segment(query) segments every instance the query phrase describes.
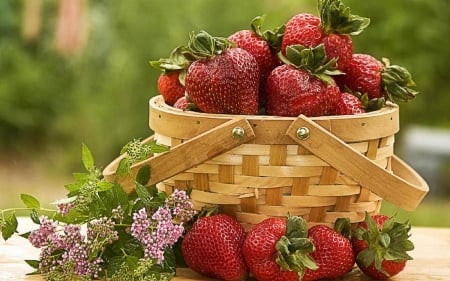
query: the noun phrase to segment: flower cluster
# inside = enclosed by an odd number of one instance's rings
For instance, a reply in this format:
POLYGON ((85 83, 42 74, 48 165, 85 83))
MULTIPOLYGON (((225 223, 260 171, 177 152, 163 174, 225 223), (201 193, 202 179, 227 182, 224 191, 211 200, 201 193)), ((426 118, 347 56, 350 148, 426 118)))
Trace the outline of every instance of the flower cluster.
POLYGON ((172 210, 172 214, 178 219, 185 222, 191 220, 196 213, 193 204, 190 200, 187 194, 184 190, 176 190, 166 199, 166 206, 172 210))
MULTIPOLYGON (((30 217, 34 223, 39 224, 39 228, 23 236, 28 238, 32 245, 41 250, 39 260, 26 262, 40 273, 45 274, 45 281, 81 280, 88 281, 95 279, 147 281, 152 280, 162 281, 171 279, 175 274, 177 257, 173 247, 184 233, 184 224, 192 219, 196 213, 186 191, 176 189, 171 195, 158 191, 155 185, 147 186, 150 170, 137 173, 143 177, 136 177, 135 193, 127 193, 118 182, 108 182, 95 166, 93 156, 87 147, 82 145, 82 162, 87 172, 74 174, 75 182, 64 186, 68 191, 67 198, 56 202, 56 210, 43 208, 36 198, 27 194, 22 194, 21 199, 30 213, 30 217)), ((16 209, 0 210, 0 232, 5 241, 17 232, 17 219, 14 213, 16 209)), ((137 140, 128 145, 132 160, 137 160, 139 155, 144 154, 162 152, 166 149, 154 143, 147 144, 142 148, 137 140)), ((124 172, 129 171, 131 160, 122 166, 124 172)))
POLYGON ((98 278, 102 269, 101 265, 103 261, 100 254, 106 245, 112 243, 119 239, 117 233, 114 229, 114 223, 111 219, 104 218, 97 220, 93 220, 87 227, 87 236, 83 235, 81 227, 77 225, 68 224, 64 225, 58 223, 46 217, 41 217, 39 229, 32 231, 28 238, 30 242, 34 247, 41 248, 39 271, 42 273, 48 273, 52 271, 60 271, 66 275, 74 274, 81 277, 98 278))
POLYGON ((164 252, 166 248, 174 245, 182 235, 184 231, 182 223, 190 220, 195 214, 192 203, 190 201, 185 191, 181 190, 175 190, 175 192, 166 199, 166 204, 159 207, 153 215, 149 216, 146 209, 144 208, 133 214, 133 222, 131 226, 131 232, 132 236, 139 240, 144 247, 144 258, 149 259, 156 259, 159 265, 164 259, 164 252), (181 223, 177 225, 174 221, 175 217, 180 219, 181 223))

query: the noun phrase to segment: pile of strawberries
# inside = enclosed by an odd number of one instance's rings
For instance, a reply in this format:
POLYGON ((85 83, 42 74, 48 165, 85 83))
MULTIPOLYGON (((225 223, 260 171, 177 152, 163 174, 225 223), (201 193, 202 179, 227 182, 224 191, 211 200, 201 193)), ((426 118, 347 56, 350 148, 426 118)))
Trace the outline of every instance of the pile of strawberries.
POLYGON ((195 110, 207 113, 286 116, 320 116, 358 114, 379 109, 388 101, 396 103, 408 101, 414 98, 417 92, 410 88, 415 85, 410 74, 405 68, 395 65, 390 65, 387 59, 379 60, 368 54, 354 53, 352 41, 352 36, 360 34, 369 24, 371 20, 350 13, 350 9, 339 0, 318 0, 319 17, 305 12, 295 15, 284 24, 272 30, 262 30, 263 17, 256 17, 251 23, 251 29, 238 31, 226 38, 212 36, 206 32, 191 33, 188 44, 174 49, 168 58, 152 61, 151 65, 163 71, 158 80, 158 89, 167 104, 186 110, 195 110))
POLYGON ((403 270, 408 260, 413 259, 406 253, 414 248, 413 244, 409 239, 410 224, 396 222, 394 218, 383 215, 366 215, 365 221, 360 223, 356 228, 351 228, 348 219, 337 219, 334 229, 324 225, 315 225, 308 229, 305 221, 300 217, 294 216, 269 218, 252 227, 247 234, 239 223, 233 218, 225 214, 218 214, 197 219, 182 241, 182 254, 187 265, 195 271, 205 276, 228 281, 237 281, 246 280, 250 276, 260 281, 307 281, 339 278, 353 270, 355 262, 361 271, 371 278, 378 280, 383 280, 395 275, 403 270))

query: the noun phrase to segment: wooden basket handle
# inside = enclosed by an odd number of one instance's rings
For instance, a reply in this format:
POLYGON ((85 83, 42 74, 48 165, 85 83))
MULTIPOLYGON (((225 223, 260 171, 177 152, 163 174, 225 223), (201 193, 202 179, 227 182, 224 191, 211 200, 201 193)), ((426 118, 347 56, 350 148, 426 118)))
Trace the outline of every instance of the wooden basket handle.
POLYGON ((365 156, 307 117, 300 115, 289 127, 286 134, 296 142, 304 147, 320 158, 346 175, 351 177, 361 185, 386 200, 405 210, 410 211, 414 210, 426 195, 429 189, 427 183, 410 167, 396 156, 393 156, 391 161, 392 167, 392 172, 381 167, 365 156))
MULTIPOLYGON (((167 152, 156 155, 136 164, 132 165, 130 175, 125 178, 122 178, 116 175, 116 170, 120 161, 125 155, 118 157, 105 168, 103 172, 105 179, 111 182, 117 180, 127 192, 133 191, 135 185, 134 181, 140 168, 146 165, 150 165, 151 173, 148 185, 155 184, 202 163, 207 160, 249 141, 255 138, 255 134, 251 125, 245 118, 234 118, 187 141, 174 147, 167 152)), ((151 137, 145 140, 151 140, 151 137)))

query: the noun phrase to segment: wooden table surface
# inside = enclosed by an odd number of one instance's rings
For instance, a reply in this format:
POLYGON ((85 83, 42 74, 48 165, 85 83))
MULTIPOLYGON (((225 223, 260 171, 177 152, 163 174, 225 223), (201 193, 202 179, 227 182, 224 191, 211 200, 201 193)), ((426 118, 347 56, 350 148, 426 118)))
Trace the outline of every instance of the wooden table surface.
MULTIPOLYGON (((450 228, 439 228, 413 227, 411 239, 415 245, 415 250, 411 252, 414 260, 408 262, 405 270, 398 275, 390 279, 396 281, 450 280, 450 228)), ((38 259, 39 255, 39 250, 32 247, 28 241, 18 236, 14 236, 6 242, 2 240, 0 242, 0 281, 10 280, 40 281, 44 280, 41 276, 31 275, 26 275, 34 270, 23 261, 26 259, 38 259)), ((211 279, 203 278, 189 270, 180 268, 177 272, 178 276, 173 279, 173 281, 210 281, 216 279, 211 279)), ((359 270, 355 270, 339 280, 343 281, 369 280, 369 278, 360 275, 359 270)))

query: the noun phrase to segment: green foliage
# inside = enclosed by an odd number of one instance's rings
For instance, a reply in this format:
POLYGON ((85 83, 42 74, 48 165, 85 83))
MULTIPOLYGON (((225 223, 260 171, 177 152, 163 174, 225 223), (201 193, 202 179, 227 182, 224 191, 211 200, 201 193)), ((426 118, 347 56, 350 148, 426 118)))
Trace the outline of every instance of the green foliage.
MULTIPOLYGON (((16 211, 21 210, 29 211, 32 221, 42 226, 38 229, 20 235, 25 238, 29 238, 32 245, 51 255, 40 254, 41 260, 26 260, 27 264, 36 269, 36 273, 46 273, 46 280, 68 280, 75 276, 84 280, 91 280, 96 274, 83 276, 74 271, 75 265, 80 260, 64 260, 63 252, 70 251, 71 244, 86 250, 87 262, 94 264, 100 257, 102 270, 98 271, 100 277, 108 277, 112 280, 171 280, 175 274, 177 261, 175 252, 172 248, 176 241, 169 240, 161 243, 153 241, 154 247, 160 247, 164 258, 161 262, 144 254, 148 246, 141 240, 147 237, 135 236, 140 234, 133 234, 133 224, 143 232, 172 231, 167 226, 167 221, 159 222, 165 219, 154 219, 153 216, 160 208, 169 209, 169 222, 175 221, 175 213, 166 193, 158 192, 156 186, 144 187, 150 176, 149 167, 139 172, 136 181, 136 192, 129 194, 125 192, 120 184, 107 182, 95 166, 94 158, 88 147, 83 144, 81 156, 86 172, 73 174, 75 182, 66 186, 68 191, 67 199, 57 202, 57 211, 42 208, 38 199, 31 195, 21 193, 21 198, 25 208, 0 209, 0 232, 4 240, 8 240, 17 231, 18 225, 16 211), (59 241, 66 246, 55 246, 54 235, 64 235, 72 237, 76 237, 66 226, 81 228, 82 224, 87 226, 87 242, 65 241, 63 236, 59 236, 59 241), (135 220, 135 216, 138 211, 141 215, 143 209, 146 217, 140 220, 148 220, 144 223, 135 220), (36 231, 41 232, 37 236, 51 237, 44 242, 36 242, 36 231), (43 220, 51 222, 56 229, 51 230, 47 225, 42 231, 43 220), (43 264, 49 264, 50 260, 59 260, 47 270, 43 268, 43 264), (39 217, 38 213, 50 213, 52 216, 39 217), (58 231, 57 227, 64 227, 64 232, 58 231)), ((185 223, 193 218, 189 217, 179 223, 185 223)), ((184 229, 182 229, 176 240, 180 238, 184 229)), ((183 204, 181 201, 174 204, 179 208, 178 203, 183 204)))

